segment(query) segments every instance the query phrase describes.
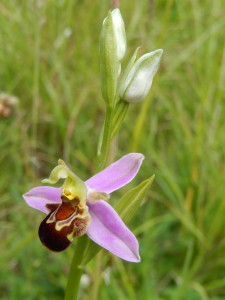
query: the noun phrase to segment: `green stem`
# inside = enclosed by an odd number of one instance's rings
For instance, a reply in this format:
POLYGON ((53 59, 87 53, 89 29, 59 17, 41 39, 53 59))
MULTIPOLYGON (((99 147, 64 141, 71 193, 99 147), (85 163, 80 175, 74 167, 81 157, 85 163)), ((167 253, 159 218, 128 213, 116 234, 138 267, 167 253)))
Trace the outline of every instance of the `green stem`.
MULTIPOLYGON (((75 248, 73 259, 71 265, 67 283, 64 300, 77 300, 78 296, 80 281, 83 271, 84 266, 81 266, 80 263, 82 260, 88 241, 87 237, 86 235, 78 239, 76 250, 75 248)), ((97 171, 99 171, 105 167, 107 161, 108 153, 109 153, 112 134, 113 115, 114 111, 112 108, 107 108, 104 126, 103 132, 102 143, 100 148, 100 152, 98 158, 97 171)), ((96 296, 98 292, 98 284, 96 290, 96 296)))
POLYGON ((122 100, 118 101, 117 105, 116 105, 114 114, 113 119, 112 134, 111 139, 113 139, 113 138, 119 130, 126 115, 127 111, 129 107, 129 103, 122 100))
POLYGON ((91 294, 92 296, 92 300, 98 300, 99 298, 98 296, 99 292, 99 288, 101 281, 101 276, 102 258, 102 252, 101 252, 99 253, 98 253, 94 262, 94 278, 92 288, 91 294))
POLYGON ((65 295, 64 300, 77 300, 78 296, 80 281, 83 271, 83 266, 79 265, 83 257, 85 248, 86 248, 88 240, 86 234, 78 239, 72 262, 70 268, 65 295))
POLYGON ((107 159, 110 148, 112 133, 113 116, 114 110, 110 107, 108 107, 106 111, 106 115, 105 119, 103 135, 102 141, 99 154, 98 153, 97 167, 97 171, 98 171, 102 170, 105 166, 107 162, 107 159))

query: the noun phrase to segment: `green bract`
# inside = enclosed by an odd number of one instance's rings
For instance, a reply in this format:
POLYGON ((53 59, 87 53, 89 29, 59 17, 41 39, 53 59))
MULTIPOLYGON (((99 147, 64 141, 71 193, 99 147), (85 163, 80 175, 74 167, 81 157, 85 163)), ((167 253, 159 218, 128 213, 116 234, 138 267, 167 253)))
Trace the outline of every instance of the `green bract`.
POLYGON ((158 49, 158 50, 148 53, 142 56, 134 63, 132 67, 129 71, 120 88, 120 95, 121 99, 131 103, 136 103, 144 99, 148 93, 151 87, 153 78, 158 69, 163 51, 162 49, 158 49))

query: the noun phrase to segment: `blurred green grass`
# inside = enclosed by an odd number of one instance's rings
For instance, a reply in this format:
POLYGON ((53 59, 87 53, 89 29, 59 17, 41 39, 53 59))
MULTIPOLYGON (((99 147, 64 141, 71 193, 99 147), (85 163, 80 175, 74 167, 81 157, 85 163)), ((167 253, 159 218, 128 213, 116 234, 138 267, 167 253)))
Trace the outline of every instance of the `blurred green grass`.
MULTIPOLYGON (((143 52, 160 48, 164 48, 164 58, 151 92, 145 102, 130 108, 118 140, 118 158, 127 152, 140 151, 147 156, 135 183, 155 173, 156 178, 148 197, 130 226, 138 235, 142 260, 140 264, 127 264, 111 256, 103 256, 100 273, 100 286, 98 299, 205 300, 225 300, 225 187, 224 183, 225 159, 224 135, 225 129, 224 117, 225 111, 225 7, 222 0, 208 1, 189 0, 125 1, 121 2, 121 10, 126 25, 128 42, 127 61, 137 46, 141 45, 143 52)), ((102 21, 110 7, 110 1, 62 1, 30 1, 2 0, 0 6, 0 91, 15 95, 19 98, 19 105, 10 117, 0 119, 0 164, 1 168, 0 185, 0 265, 0 299, 62 299, 73 248, 61 254, 48 253, 40 244, 37 235, 37 228, 43 216, 27 207, 20 196, 30 188, 40 184, 40 180, 47 176, 59 157, 67 161, 83 179, 88 178, 92 173, 98 138, 104 115, 104 104, 101 97, 99 79, 98 40, 102 21)), ((96 281, 95 266, 92 262, 86 270, 90 283, 82 287, 82 299, 93 299, 93 287, 96 281)))

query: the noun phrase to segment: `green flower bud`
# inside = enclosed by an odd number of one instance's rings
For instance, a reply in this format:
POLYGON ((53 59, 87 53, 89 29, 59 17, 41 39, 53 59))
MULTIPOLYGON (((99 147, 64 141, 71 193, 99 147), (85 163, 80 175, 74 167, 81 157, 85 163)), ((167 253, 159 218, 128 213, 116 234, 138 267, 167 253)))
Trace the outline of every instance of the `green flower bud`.
POLYGON ((102 94, 104 99, 109 106, 114 106, 115 97, 117 86, 117 82, 120 71, 120 61, 125 54, 126 48, 126 40, 124 24, 119 9, 114 10, 109 12, 103 23, 100 38, 100 66, 101 82, 102 94))
POLYGON ((151 87, 153 78, 159 67, 161 58, 163 51, 162 49, 158 49, 158 50, 148 53, 140 57, 134 64, 127 75, 120 89, 120 96, 122 100, 132 103, 136 103, 144 99, 148 93, 151 87))
POLYGON ((120 62, 123 58, 125 54, 126 50, 126 35, 124 23, 119 9, 117 8, 112 11, 112 15, 113 27, 115 35, 116 40, 117 56, 117 57, 120 62))

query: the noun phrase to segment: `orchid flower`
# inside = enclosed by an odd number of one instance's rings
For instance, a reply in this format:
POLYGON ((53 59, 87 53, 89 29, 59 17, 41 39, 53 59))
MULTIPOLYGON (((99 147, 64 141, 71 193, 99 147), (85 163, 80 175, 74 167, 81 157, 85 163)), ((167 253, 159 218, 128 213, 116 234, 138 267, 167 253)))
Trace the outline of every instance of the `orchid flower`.
POLYGON ((93 241, 117 256, 127 261, 136 262, 140 261, 138 241, 131 231, 129 230, 115 210, 108 204, 109 194, 129 183, 137 174, 144 158, 143 154, 137 153, 130 153, 112 164, 105 169, 84 182, 75 174, 70 170, 62 160, 59 160, 58 165, 52 171, 48 179, 43 180, 44 183, 54 184, 60 179, 65 179, 61 188, 42 186, 36 187, 27 192, 23 196, 28 205, 47 214, 47 216, 41 223, 39 229, 39 236, 42 243, 48 248, 53 251, 61 251, 67 248, 71 243, 75 237, 78 237, 86 233, 93 241))

